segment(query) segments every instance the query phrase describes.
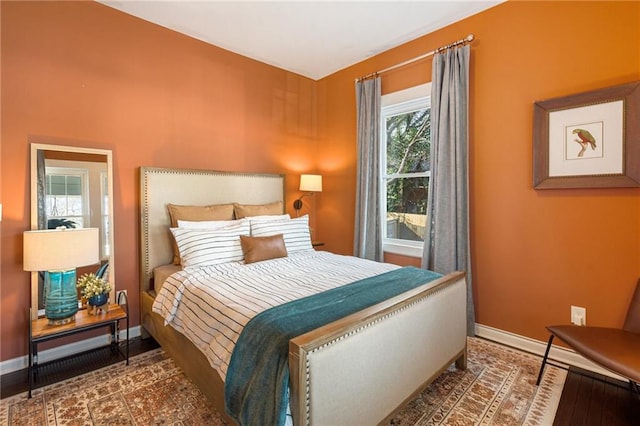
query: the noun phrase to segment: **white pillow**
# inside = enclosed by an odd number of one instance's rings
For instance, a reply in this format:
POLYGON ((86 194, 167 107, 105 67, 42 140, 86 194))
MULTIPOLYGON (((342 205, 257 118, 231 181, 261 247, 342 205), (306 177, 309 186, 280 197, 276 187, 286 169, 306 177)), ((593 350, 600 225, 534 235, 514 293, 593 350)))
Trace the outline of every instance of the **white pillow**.
POLYGON ((307 250, 313 250, 308 222, 308 216, 307 215, 294 219, 275 221, 259 221, 251 222, 251 236, 270 236, 279 234, 283 234, 287 253, 290 253, 307 250))
POLYGON ((249 221, 243 223, 216 230, 204 229, 174 228, 170 228, 176 241, 179 251, 181 264, 183 268, 212 265, 239 261, 243 260, 243 253, 239 235, 249 235, 250 231, 249 221))
POLYGON ((194 221, 178 220, 177 222, 178 228, 199 229, 206 229, 213 230, 225 228, 231 226, 239 225, 248 221, 245 219, 240 219, 238 220, 225 220, 203 221, 194 221))
POLYGON ((258 221, 278 221, 291 219, 289 214, 284 214, 282 215, 264 215, 247 217, 244 219, 248 219, 248 220, 253 222, 258 221))

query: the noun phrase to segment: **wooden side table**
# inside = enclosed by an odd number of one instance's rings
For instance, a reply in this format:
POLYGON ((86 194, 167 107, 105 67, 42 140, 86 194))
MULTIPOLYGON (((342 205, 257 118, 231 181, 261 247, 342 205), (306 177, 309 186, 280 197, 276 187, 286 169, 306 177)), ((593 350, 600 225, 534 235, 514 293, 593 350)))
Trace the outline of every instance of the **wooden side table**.
POLYGON ((109 327, 110 333, 110 348, 116 353, 123 355, 126 360, 127 366, 129 363, 129 314, 127 305, 110 304, 107 312, 96 315, 89 314, 88 310, 79 310, 75 317, 75 320, 69 323, 61 325, 50 325, 45 317, 30 321, 29 340, 29 358, 28 373, 29 377, 28 396, 30 399, 38 368, 38 344, 47 341, 87 331, 104 327, 109 327), (119 340, 120 323, 121 319, 126 321, 126 348, 124 356, 122 353, 119 346, 119 340))

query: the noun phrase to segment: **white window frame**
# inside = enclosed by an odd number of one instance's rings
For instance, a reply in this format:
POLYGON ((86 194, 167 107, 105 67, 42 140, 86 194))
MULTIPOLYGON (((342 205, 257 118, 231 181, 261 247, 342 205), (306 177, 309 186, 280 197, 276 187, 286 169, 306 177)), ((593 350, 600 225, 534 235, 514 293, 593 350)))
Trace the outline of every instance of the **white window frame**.
MULTIPOLYGON (((386 117, 430 107, 431 83, 427 83, 381 96, 381 104, 380 137, 381 141, 380 152, 380 190, 381 231, 384 252, 419 258, 422 258, 424 243, 421 241, 415 241, 391 238, 387 238, 386 220, 387 208, 386 159, 387 146, 386 133, 386 117)), ((393 175, 397 177, 430 177, 430 171, 422 173, 402 174, 393 175)))
MULTIPOLYGON (((55 216, 55 218, 60 217, 82 217, 83 227, 87 227, 89 220, 89 197, 88 184, 89 176, 88 170, 80 168, 72 168, 53 166, 47 166, 45 172, 46 175, 55 175, 76 176, 80 177, 81 181, 82 216, 55 216)), ((47 215, 46 220, 54 218, 47 215)))

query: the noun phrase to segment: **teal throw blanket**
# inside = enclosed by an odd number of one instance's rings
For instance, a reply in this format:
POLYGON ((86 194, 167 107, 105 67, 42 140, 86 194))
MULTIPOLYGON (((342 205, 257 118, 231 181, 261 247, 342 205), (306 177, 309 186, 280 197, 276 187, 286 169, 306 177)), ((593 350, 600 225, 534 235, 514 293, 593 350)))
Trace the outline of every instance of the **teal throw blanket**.
POLYGON ((225 404, 227 413, 242 426, 257 425, 261 426, 274 425, 283 425, 286 419, 286 408, 288 404, 288 383, 289 379, 288 356, 288 348, 289 340, 295 337, 417 287, 442 276, 437 273, 412 267, 405 267, 358 281, 315 295, 276 306, 257 315, 248 322, 239 337, 232 355, 226 377, 225 388, 225 404))

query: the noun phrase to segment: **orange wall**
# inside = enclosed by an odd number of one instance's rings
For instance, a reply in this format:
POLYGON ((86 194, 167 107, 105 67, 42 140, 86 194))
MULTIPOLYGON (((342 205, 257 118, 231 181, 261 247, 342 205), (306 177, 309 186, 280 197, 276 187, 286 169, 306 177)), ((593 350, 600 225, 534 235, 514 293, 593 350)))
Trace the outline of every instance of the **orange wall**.
MULTIPOLYGON (((27 354, 28 274, 22 271, 22 232, 29 228, 29 136, 38 135, 59 138, 63 143, 109 149, 114 152, 116 281, 119 288, 128 288, 133 308, 133 324, 138 324, 138 166, 181 167, 287 173, 288 200, 296 198, 299 172, 322 172, 324 190, 310 201, 317 206, 314 235, 325 243, 324 250, 352 254, 355 187, 355 118, 354 79, 474 33, 471 67, 471 200, 472 252, 477 322, 545 341, 544 324, 568 321, 570 303, 587 307, 587 321, 592 324, 619 326, 634 284, 640 274, 640 189, 534 191, 531 186, 532 102, 640 79, 640 2, 508 2, 382 54, 316 82, 213 47, 95 3, 61 2, 1 2, 2 115, 1 190, 4 211, 1 226, 0 361, 27 354)), ((430 80, 430 60, 384 75, 383 92, 392 92, 430 80)), ((415 264, 415 260, 387 254, 387 261, 415 264)))
MULTIPOLYGON (((351 253, 355 186, 355 110, 354 79, 414 57, 472 33, 477 37, 471 48, 470 80, 470 193, 472 266, 477 323, 546 341, 545 325, 568 322, 571 304, 587 307, 587 323, 608 326, 620 326, 636 281, 640 276, 640 189, 533 190, 532 185, 532 128, 533 102, 634 81, 640 79, 640 2, 508 2, 372 58, 321 80, 318 88, 319 169, 328 183, 317 213, 322 219, 318 227, 329 251, 351 253)), ((382 93, 392 92, 431 80, 431 59, 383 75, 382 93)))
POLYGON ((29 137, 34 134, 58 139, 59 143, 113 150, 114 166, 115 259, 117 288, 128 288, 134 325, 139 324, 138 299, 139 192, 138 167, 145 166, 202 168, 223 170, 286 173, 289 201, 297 197, 298 173, 313 172, 316 143, 316 82, 217 48, 124 14, 95 2, 3 2, 1 6, 2 53, 2 193, 3 197, 1 295, 1 360, 8 360, 27 353, 27 317, 30 300, 29 275, 22 271, 22 232, 30 228, 29 203, 29 137))

